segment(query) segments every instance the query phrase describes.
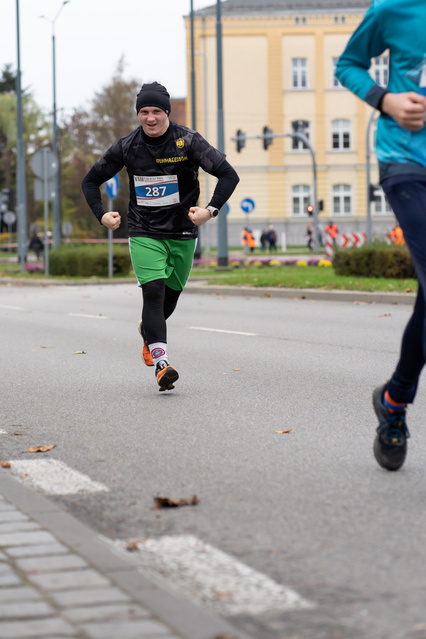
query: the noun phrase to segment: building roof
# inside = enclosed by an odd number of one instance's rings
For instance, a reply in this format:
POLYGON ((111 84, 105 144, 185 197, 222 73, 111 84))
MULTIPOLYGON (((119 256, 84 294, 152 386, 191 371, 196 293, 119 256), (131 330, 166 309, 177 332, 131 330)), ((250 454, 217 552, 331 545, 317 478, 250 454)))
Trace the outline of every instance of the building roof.
MULTIPOLYGON (((221 11, 223 14, 230 13, 272 13, 283 12, 330 11, 345 11, 349 10, 364 11, 371 6, 373 0, 223 0, 221 3, 221 11)), ((194 12, 198 15, 208 15, 216 12, 217 4, 213 4, 209 6, 194 12)))

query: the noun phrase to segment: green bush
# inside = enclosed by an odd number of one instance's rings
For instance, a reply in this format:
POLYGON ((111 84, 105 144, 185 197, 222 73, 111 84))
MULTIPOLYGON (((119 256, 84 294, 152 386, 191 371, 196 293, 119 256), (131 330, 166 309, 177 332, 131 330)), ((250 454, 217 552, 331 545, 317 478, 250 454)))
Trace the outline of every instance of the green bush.
POLYGON ((403 279, 416 277, 414 266, 408 250, 406 246, 391 246, 381 243, 374 243, 360 248, 342 249, 338 249, 333 258, 333 267, 337 275, 349 275, 365 277, 372 277, 399 278, 403 279))
MULTIPOLYGON (((49 268, 51 275, 58 276, 89 277, 93 276, 100 277, 108 277, 108 245, 103 245, 73 246, 71 245, 52 250, 49 254, 49 268)), ((127 246, 123 246, 113 245, 113 275, 127 276, 131 268, 131 259, 127 246)))

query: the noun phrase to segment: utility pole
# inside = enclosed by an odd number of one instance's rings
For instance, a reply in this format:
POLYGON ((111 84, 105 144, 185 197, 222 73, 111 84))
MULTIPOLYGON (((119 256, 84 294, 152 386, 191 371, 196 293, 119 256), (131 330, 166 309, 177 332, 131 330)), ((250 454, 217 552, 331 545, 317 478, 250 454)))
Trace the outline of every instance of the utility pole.
POLYGON ((25 151, 23 137, 23 117, 22 98, 21 75, 20 52, 20 37, 19 0, 16 0, 17 47, 17 69, 16 84, 17 106, 17 229, 18 251, 18 257, 21 267, 21 272, 25 272, 25 265, 27 253, 27 221, 26 198, 25 151))
MULTIPOLYGON (((217 0, 216 23, 217 71, 217 120, 218 142, 218 151, 225 152, 224 131, 223 87, 223 71, 222 48, 222 30, 221 7, 221 0, 217 0)), ((218 220, 218 250, 217 254, 218 260, 218 266, 223 267, 228 267, 228 250, 227 221, 225 207, 222 207, 219 213, 218 220)))

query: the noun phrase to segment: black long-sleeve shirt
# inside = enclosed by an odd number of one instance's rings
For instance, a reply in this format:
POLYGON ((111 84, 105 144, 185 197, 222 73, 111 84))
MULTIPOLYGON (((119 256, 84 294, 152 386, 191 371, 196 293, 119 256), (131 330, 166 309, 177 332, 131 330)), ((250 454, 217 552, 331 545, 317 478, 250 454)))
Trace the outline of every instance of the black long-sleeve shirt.
POLYGON ((130 236, 151 237, 161 239, 191 239, 197 237, 197 228, 188 216, 189 207, 197 205, 200 191, 198 176, 199 167, 219 179, 209 204, 219 209, 224 205, 233 192, 239 181, 239 177, 224 155, 212 146, 198 133, 186 127, 170 122, 168 129, 161 137, 153 138, 145 135, 141 126, 119 140, 98 160, 85 177, 82 183, 82 188, 88 204, 99 221, 105 213, 99 187, 126 166, 128 174, 129 186, 128 226, 130 236))

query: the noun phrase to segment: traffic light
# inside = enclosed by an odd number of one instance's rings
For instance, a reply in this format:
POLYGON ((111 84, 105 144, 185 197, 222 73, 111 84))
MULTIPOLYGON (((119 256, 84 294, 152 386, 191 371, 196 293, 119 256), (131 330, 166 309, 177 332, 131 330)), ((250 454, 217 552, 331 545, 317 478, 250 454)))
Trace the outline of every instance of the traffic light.
POLYGON ((321 199, 318 203, 318 209, 319 211, 323 211, 324 209, 324 201, 322 200, 321 199))
POLYGON ((381 199, 381 190, 380 186, 371 184, 369 186, 369 201, 371 202, 375 201, 380 201, 381 199))
POLYGON ((274 134, 273 130, 268 127, 269 126, 264 126, 263 129, 263 146, 264 150, 267 150, 269 146, 273 143, 274 134))
POLYGON ((312 216, 314 212, 314 208, 312 204, 309 204, 306 209, 309 216, 312 216))
POLYGON ((245 147, 246 143, 246 133, 239 129, 238 128, 236 135, 236 148, 238 153, 240 153, 243 148, 245 147))
POLYGON ((2 212, 13 211, 15 207, 14 204, 14 191, 11 189, 2 189, 0 196, 0 211, 2 212))

